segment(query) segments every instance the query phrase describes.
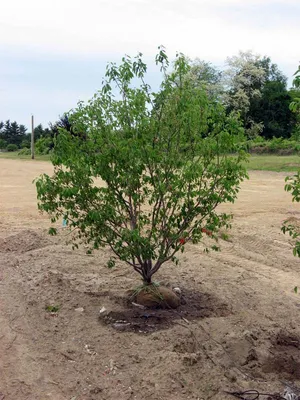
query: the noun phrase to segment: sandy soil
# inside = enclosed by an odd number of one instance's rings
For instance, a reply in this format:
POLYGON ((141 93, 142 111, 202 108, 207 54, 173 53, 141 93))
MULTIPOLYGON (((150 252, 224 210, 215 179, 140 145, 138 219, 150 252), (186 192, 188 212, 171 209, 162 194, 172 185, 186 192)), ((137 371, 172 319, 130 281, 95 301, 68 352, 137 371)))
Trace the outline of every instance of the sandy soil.
POLYGON ((220 240, 222 252, 205 255, 201 246, 189 245, 178 267, 166 265, 157 276, 158 280, 172 287, 179 286, 186 301, 177 311, 145 311, 125 304, 124 292, 138 284, 138 277, 120 262, 112 272, 104 266, 109 254, 104 250, 87 257, 83 250, 73 252, 65 243, 68 237, 63 229, 57 238, 47 236, 48 219, 37 212, 35 188, 31 181, 42 172, 51 173, 50 163, 8 160, 0 159, 0 400, 59 400, 200 399, 231 399, 224 391, 254 389, 271 393, 284 391, 284 381, 300 385, 300 329, 299 324, 300 302, 292 288, 300 282, 299 259, 293 257, 291 240, 280 232, 283 219, 300 217, 299 205, 292 204, 290 195, 283 191, 285 173, 251 172, 249 181, 243 183, 239 198, 235 205, 221 206, 234 214, 233 228, 226 240, 220 240), (99 319, 99 311, 103 306, 110 312, 109 317, 99 319), (46 310, 46 306, 59 306, 58 312, 52 313, 46 310))

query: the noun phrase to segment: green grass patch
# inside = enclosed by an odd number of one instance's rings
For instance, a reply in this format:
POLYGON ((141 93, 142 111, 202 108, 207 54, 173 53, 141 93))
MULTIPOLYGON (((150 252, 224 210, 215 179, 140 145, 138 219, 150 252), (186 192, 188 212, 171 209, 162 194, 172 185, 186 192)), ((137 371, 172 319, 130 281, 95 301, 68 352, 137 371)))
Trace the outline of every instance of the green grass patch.
MULTIPOLYGON (((283 156, 266 154, 256 155, 251 154, 248 161, 246 165, 248 170, 263 170, 281 172, 292 172, 296 171, 300 169, 300 155, 293 155, 283 156)), ((0 155, 0 159, 12 159, 31 160, 31 155, 19 155, 18 152, 2 152, 0 155)), ((45 155, 36 155, 34 160, 43 161, 50 161, 50 155, 49 154, 45 155)))
MULTIPOLYGON (((17 159, 26 160, 31 160, 31 155, 17 154, 20 152, 18 151, 14 152, 0 152, 0 159, 13 159, 13 160, 17 159)), ((46 155, 35 155, 35 160, 42 161, 50 161, 50 155, 48 154, 46 155)))
POLYGON ((300 156, 298 155, 281 156, 275 155, 264 154, 260 155, 251 155, 247 164, 247 170, 263 170, 281 172, 291 172, 296 171, 300 169, 300 156))
POLYGON ((47 305, 46 307, 45 305, 45 309, 47 312, 54 313, 58 313, 60 309, 60 306, 58 305, 47 305))

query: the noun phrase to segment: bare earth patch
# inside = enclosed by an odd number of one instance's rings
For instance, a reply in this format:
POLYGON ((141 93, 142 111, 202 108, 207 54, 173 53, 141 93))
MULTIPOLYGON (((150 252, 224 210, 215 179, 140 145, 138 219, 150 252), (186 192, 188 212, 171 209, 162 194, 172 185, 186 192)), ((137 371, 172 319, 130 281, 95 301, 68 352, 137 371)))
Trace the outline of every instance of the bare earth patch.
POLYGON ((178 267, 169 264, 158 273, 155 279, 170 288, 179 287, 182 295, 181 304, 176 310, 151 310, 139 308, 128 301, 127 292, 139 284, 139 278, 125 265, 119 262, 111 272, 105 266, 110 254, 102 250, 88 257, 83 249, 73 252, 65 243, 69 236, 62 228, 58 237, 52 238, 47 235, 48 219, 37 212, 35 189, 31 181, 42 172, 51 172, 51 165, 47 163, 0 159, 0 399, 7 400, 130 400, 231 399, 224 391, 255 389, 268 393, 283 392, 283 380, 300 386, 300 329, 299 324, 300 300, 293 290, 300 282, 299 259, 293 257, 291 239, 281 233, 280 228, 283 221, 289 218, 299 218, 299 205, 292 204, 290 195, 283 191, 285 173, 251 172, 249 181, 243 183, 238 202, 234 205, 223 205, 222 209, 230 210, 234 213, 233 229, 220 240, 222 252, 205 254, 201 246, 188 245, 178 267), (107 311, 101 317, 100 310, 104 307, 107 311))

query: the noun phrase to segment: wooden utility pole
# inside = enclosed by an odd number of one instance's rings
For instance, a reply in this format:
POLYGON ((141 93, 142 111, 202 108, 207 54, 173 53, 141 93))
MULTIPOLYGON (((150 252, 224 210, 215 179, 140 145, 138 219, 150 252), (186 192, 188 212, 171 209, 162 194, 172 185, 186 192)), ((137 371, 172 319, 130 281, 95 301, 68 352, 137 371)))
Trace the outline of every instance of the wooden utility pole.
POLYGON ((31 130, 32 128, 31 137, 31 158, 34 159, 34 117, 32 114, 31 119, 31 130))

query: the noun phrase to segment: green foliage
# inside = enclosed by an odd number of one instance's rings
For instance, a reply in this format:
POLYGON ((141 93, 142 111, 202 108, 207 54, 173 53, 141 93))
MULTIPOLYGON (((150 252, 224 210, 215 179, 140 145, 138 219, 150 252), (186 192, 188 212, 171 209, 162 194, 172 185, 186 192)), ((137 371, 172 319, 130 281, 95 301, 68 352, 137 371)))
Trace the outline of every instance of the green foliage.
POLYGON ((234 202, 237 196, 240 182, 247 176, 243 162, 247 155, 238 147, 244 133, 240 123, 234 114, 227 115, 223 107, 217 102, 210 99, 203 88, 194 86, 185 76, 190 70, 185 56, 177 55, 173 73, 168 75, 166 71, 169 64, 166 52, 161 48, 155 60, 164 76, 159 90, 154 93, 144 79, 147 69, 140 53, 135 59, 125 56, 119 66, 113 63, 108 65, 102 88, 87 104, 80 103, 69 117, 73 131, 61 129, 55 140, 55 147, 52 159, 55 168, 53 176, 42 175, 36 182, 40 210, 47 212, 54 223, 64 217, 69 228, 73 230, 73 244, 76 248, 81 242, 88 243, 93 250, 105 245, 111 249, 113 257, 126 262, 141 275, 144 282, 150 283, 153 274, 168 260, 176 262, 176 253, 184 250, 187 242, 198 243, 208 237, 206 248, 218 249, 214 244, 220 228, 230 226, 230 215, 217 211, 217 206, 224 202, 234 202))
MULTIPOLYGON (((285 182, 286 180, 285 190, 291 193, 292 195, 292 201, 299 202, 300 202, 300 169, 295 175, 286 177, 285 182)), ((285 221, 284 226, 283 224, 282 229, 283 233, 288 233, 292 238, 295 242, 294 248, 293 251, 294 255, 300 257, 300 227, 288 221, 285 221)))
POLYGON ((16 151, 18 150, 18 146, 14 144, 8 144, 6 148, 7 151, 10 152, 16 151))
POLYGON ((278 172, 293 172, 297 171, 300 166, 300 159, 298 155, 290 155, 286 156, 284 155, 280 156, 273 154, 253 154, 249 157, 249 161, 247 164, 247 169, 250 170, 273 171, 278 172))
POLYGON ((0 123, 0 139, 4 140, 8 144, 15 144, 18 148, 25 137, 26 139, 26 129, 24 125, 18 125, 17 121, 11 122, 8 119, 5 123, 1 122, 0 123))
POLYGON ((238 56, 234 56, 227 59, 227 68, 224 73, 225 84, 227 88, 224 98, 225 103, 229 111, 233 110, 240 113, 247 135, 250 139, 261 133, 263 127, 260 121, 254 120, 250 110, 252 104, 260 99, 262 94, 261 93, 266 77, 266 72, 261 64, 259 63, 260 57, 249 52, 240 52, 238 56))
POLYGON ((233 57, 228 59, 228 68, 225 72, 224 76, 228 89, 224 97, 225 102, 230 110, 234 110, 240 112, 248 138, 253 140, 258 134, 270 140, 273 137, 290 137, 293 130, 296 124, 296 120, 290 109, 291 95, 287 89, 287 79, 278 68, 277 64, 272 64, 270 58, 256 56, 251 53, 240 53, 239 56, 233 57))
POLYGON ((22 148, 18 153, 19 156, 27 155, 31 155, 31 150, 28 148, 22 148))
POLYGON ((20 147, 23 149, 29 149, 31 145, 30 141, 28 139, 24 139, 21 143, 20 147))
POLYGON ((0 139, 0 149, 5 149, 6 148, 8 144, 4 139, 0 139))
POLYGON ((225 232, 221 232, 220 237, 222 240, 227 241, 232 241, 230 240, 230 236, 229 234, 225 232))
POLYGON ((283 84, 286 85, 287 81, 287 79, 285 75, 280 71, 277 65, 272 63, 272 62, 270 58, 265 56, 263 57, 258 59, 256 63, 257 66, 262 68, 265 72, 265 81, 266 83, 271 82, 278 82, 283 84))
POLYGON ((44 130, 42 124, 37 125, 34 129, 34 140, 37 141, 42 137, 45 136, 44 130))
POLYGON ((52 313, 56 313, 60 310, 60 306, 58 305, 47 305, 45 308, 46 311, 52 313))
POLYGON ((222 72, 220 71, 214 66, 210 63, 197 58, 191 62, 189 62, 190 66, 190 70, 187 74, 187 79, 191 80, 195 86, 202 86, 207 92, 208 96, 214 99, 220 98, 223 92, 224 92, 224 88, 221 81, 222 77, 222 72))
MULTIPOLYGON (((292 194, 292 201, 300 202, 300 170, 298 170, 297 174, 291 177, 290 176, 286 177, 286 181, 285 190, 292 194)), ((286 221, 282 227, 282 231, 289 234, 295 242, 293 250, 293 255, 300 257, 300 227, 290 223, 286 221)), ((293 82, 296 89, 300 88, 300 65, 295 74, 295 78, 293 82)), ((300 109, 300 100, 298 101, 297 99, 291 103, 291 110, 296 113, 298 113, 300 109)))
POLYGON ((262 136, 268 139, 275 137, 290 137, 295 120, 289 106, 292 99, 286 87, 286 83, 281 80, 276 81, 267 81, 262 89, 262 93, 261 98, 251 104, 249 111, 254 121, 261 121, 263 125, 262 136))
POLYGON ((300 64, 298 68, 294 75, 295 77, 293 81, 293 85, 295 89, 294 94, 294 98, 290 105, 290 109, 294 112, 296 113, 296 112, 300 111, 300 64))
POLYGON ((51 138, 52 137, 41 137, 36 141, 35 146, 35 148, 36 154, 43 155, 47 154, 50 152, 53 142, 51 138))
POLYGON ((297 154, 300 150, 300 144, 298 140, 279 138, 274 137, 270 140, 266 140, 262 137, 258 137, 253 140, 248 141, 244 144, 247 149, 250 153, 263 154, 271 154, 284 155, 297 154))

